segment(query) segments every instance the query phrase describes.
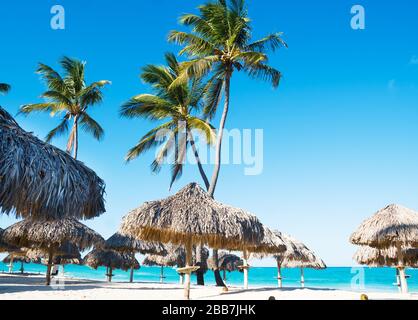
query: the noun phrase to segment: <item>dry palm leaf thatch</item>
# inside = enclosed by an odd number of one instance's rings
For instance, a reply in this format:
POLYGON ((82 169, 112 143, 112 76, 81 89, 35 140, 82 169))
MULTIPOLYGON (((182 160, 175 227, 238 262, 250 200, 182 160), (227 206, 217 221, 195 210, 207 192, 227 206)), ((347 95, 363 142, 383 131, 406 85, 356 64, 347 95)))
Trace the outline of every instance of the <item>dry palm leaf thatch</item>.
POLYGON ((94 269, 96 269, 100 266, 113 269, 120 269, 125 271, 129 270, 133 266, 135 270, 140 268, 139 262, 134 258, 128 254, 107 249, 95 249, 86 255, 83 260, 83 264, 87 265, 94 269))
POLYGON ((174 195, 162 200, 147 202, 124 217, 121 227, 122 233, 141 239, 165 243, 207 245, 213 248, 224 248, 233 250, 257 243, 262 239, 263 235, 262 225, 256 217, 247 213, 243 210, 224 205, 214 200, 196 183, 191 183, 174 195))
POLYGON ((357 245, 364 245, 377 248, 387 248, 398 245, 405 247, 409 246, 416 247, 418 246, 418 213, 415 211, 399 205, 393 204, 380 210, 370 218, 364 221, 354 233, 350 236, 350 242, 357 245))
MULTIPOLYGON (((80 252, 76 245, 68 242, 56 249, 53 259, 53 264, 63 264, 61 265, 70 264, 80 264, 82 260, 80 252)), ((47 260, 49 255, 48 249, 37 248, 33 248, 26 251, 26 256, 32 260, 41 262, 47 260)))
POLYGON ((95 217, 105 212, 104 199, 105 184, 95 173, 81 162, 74 159, 68 154, 61 150, 40 140, 30 133, 24 131, 4 109, 0 107, 0 211, 7 214, 15 213, 17 217, 53 218, 58 219, 66 217, 71 217, 79 219, 87 219, 95 217))
POLYGON ((21 255, 9 254, 1 261, 4 263, 8 263, 15 262, 28 263, 33 262, 32 260, 24 255, 21 255))
POLYGON ((259 243, 248 246, 246 249, 249 253, 253 253, 257 254, 261 256, 269 254, 276 254, 283 253, 287 248, 285 241, 282 238, 280 232, 270 230, 269 228, 263 225, 263 237, 259 243))
POLYGON ((166 252, 163 245, 159 243, 155 242, 149 242, 136 239, 130 236, 124 235, 119 232, 117 232, 110 237, 110 238, 106 240, 105 244, 105 248, 117 251, 122 252, 128 253, 137 252, 141 254, 165 254, 166 252))
MULTIPOLYGON (((398 259, 398 255, 396 247, 392 247, 385 249, 378 249, 366 246, 361 246, 354 255, 353 259, 358 263, 363 265, 367 265, 373 267, 395 267, 399 265, 398 259)), ((404 259, 403 263, 405 266, 414 267, 412 268, 418 267, 418 248, 407 248, 403 250, 402 258, 404 259)))
POLYGON ((4 230, 3 235, 5 241, 19 247, 25 247, 42 249, 48 251, 48 266, 46 276, 46 285, 50 285, 51 275, 51 270, 54 257, 57 255, 59 248, 69 242, 75 245, 78 249, 82 251, 93 246, 100 246, 104 245, 104 239, 97 233, 75 219, 71 218, 66 218, 58 220, 53 220, 45 219, 37 220, 33 218, 28 218, 13 225, 4 230))
POLYGON ((19 247, 38 248, 47 250, 52 249, 56 252, 60 247, 69 243, 73 244, 81 251, 88 249, 94 246, 100 246, 104 244, 104 239, 96 232, 75 219, 69 218, 58 220, 39 220, 28 218, 12 225, 4 230, 3 237, 7 242, 19 247))
POLYGON ((284 268, 306 268, 321 269, 325 269, 326 267, 325 263, 318 257, 305 245, 297 240, 288 235, 282 234, 282 238, 287 245, 287 249, 284 253, 274 256, 279 265, 284 268))
MULTIPOLYGON (((218 254, 219 265, 218 269, 222 271, 226 271, 230 272, 237 271, 242 271, 241 267, 243 266, 243 259, 238 256, 234 254, 228 252, 222 251, 221 250, 218 254)), ((215 265, 213 260, 211 257, 208 261, 208 265, 210 269, 215 269, 215 265)))
MULTIPOLYGON (((150 266, 156 266, 177 267, 181 268, 186 266, 186 252, 184 248, 180 246, 170 244, 164 245, 164 247, 167 254, 163 255, 148 254, 143 261, 143 265, 150 266)), ((207 262, 209 255, 209 250, 204 247, 202 251, 202 261, 201 268, 205 273, 208 269, 207 262)), ((193 255, 192 262, 196 264, 196 246, 193 249, 193 255)))

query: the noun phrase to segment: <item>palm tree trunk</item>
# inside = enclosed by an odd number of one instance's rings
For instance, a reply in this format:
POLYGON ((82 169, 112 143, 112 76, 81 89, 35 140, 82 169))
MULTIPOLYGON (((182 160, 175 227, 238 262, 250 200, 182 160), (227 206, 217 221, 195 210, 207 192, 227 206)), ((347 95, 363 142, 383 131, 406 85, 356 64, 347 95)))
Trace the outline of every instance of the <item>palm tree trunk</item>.
POLYGON ((210 187, 208 191, 209 195, 213 198, 216 187, 219 175, 221 164, 221 149, 222 145, 223 133, 228 113, 229 108, 230 94, 230 88, 231 72, 227 70, 225 78, 225 96, 224 107, 219 127, 216 150, 215 166, 211 181, 210 187))
POLYGON ((204 279, 204 273, 201 267, 202 267, 203 253, 203 246, 197 246, 196 249, 196 265, 200 267, 196 272, 197 281, 197 285, 205 286, 204 279))
MULTIPOLYGON (((219 127, 216 150, 215 165, 214 171, 212 176, 211 181, 210 187, 208 191, 209 194, 213 199, 219 175, 221 163, 221 152, 223 133, 228 113, 229 108, 230 94, 230 82, 232 74, 231 71, 227 71, 225 78, 225 96, 224 107, 219 127)), ((225 286, 225 284, 222 280, 218 267, 218 256, 217 249, 213 249, 213 260, 215 265, 214 274, 217 286, 225 286)))
POLYGON ((75 116, 74 121, 74 156, 73 154, 74 159, 77 159, 78 151, 78 116, 75 116))
POLYGON ((209 181, 205 173, 199 156, 195 143, 193 136, 190 130, 188 129, 187 129, 190 141, 192 148, 198 167, 200 174, 204 182, 207 191, 210 188, 209 181))

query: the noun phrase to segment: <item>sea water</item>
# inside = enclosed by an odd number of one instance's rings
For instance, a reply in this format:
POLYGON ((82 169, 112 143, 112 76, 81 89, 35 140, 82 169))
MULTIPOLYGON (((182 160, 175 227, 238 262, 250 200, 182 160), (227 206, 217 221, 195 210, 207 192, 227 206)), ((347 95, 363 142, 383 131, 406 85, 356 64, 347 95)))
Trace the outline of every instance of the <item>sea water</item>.
MULTIPOLYGON (((306 288, 330 289, 337 289, 357 291, 376 291, 397 292, 399 288, 393 284, 396 282, 396 274, 394 269, 390 268, 373 268, 363 267, 359 268, 343 267, 330 267, 324 270, 319 270, 305 269, 304 271, 306 288)), ((253 287, 277 287, 277 268, 271 267, 252 267, 249 272, 249 285, 253 287)), ((65 265, 65 275, 68 277, 105 281, 106 268, 100 267, 96 270, 90 268, 82 265, 65 265)), ((161 267, 149 267, 141 266, 140 270, 135 270, 134 275, 134 281, 139 282, 160 282, 161 267)), ((282 269, 283 287, 300 287, 300 269, 282 269)), ((418 292, 418 269, 407 269, 409 291, 413 292, 418 292)), ((243 274, 237 271, 232 273, 227 272, 227 284, 233 286, 243 286, 243 274)), ((164 268, 164 282, 169 283, 179 283, 179 277, 175 269, 176 268, 164 268)), ((24 264, 24 271, 30 273, 41 274, 45 274, 46 266, 37 264, 29 263, 31 264, 24 264)), ((129 281, 130 271, 114 270, 113 282, 122 282, 129 281)), ((215 284, 213 272, 209 271, 205 275, 205 282, 208 284, 215 284)), ((8 266, 0 261, 0 273, 8 273, 8 266)), ((19 262, 14 263, 14 272, 19 272, 21 266, 19 262)), ((192 276, 192 282, 196 282, 195 276, 192 276)))

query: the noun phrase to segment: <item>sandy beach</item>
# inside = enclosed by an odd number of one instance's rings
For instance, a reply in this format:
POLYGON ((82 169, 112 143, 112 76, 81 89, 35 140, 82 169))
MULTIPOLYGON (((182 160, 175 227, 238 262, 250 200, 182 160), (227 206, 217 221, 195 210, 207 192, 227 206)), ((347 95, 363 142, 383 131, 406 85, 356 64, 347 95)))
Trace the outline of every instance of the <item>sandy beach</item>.
MULTIPOLYGON (((0 300, 118 300, 183 300, 183 287, 177 284, 143 283, 113 283, 76 279, 65 279, 65 284, 62 289, 44 286, 45 278, 39 275, 0 275, 0 300)), ((361 293, 333 289, 293 288, 253 287, 247 290, 236 287, 230 287, 228 293, 222 293, 220 288, 212 286, 198 287, 192 285, 191 292, 192 300, 267 300, 270 296, 274 296, 276 300, 359 300, 361 293)), ((365 292, 371 300, 382 300, 405 299, 418 300, 418 294, 411 294, 403 295, 395 293, 375 292, 365 292)))

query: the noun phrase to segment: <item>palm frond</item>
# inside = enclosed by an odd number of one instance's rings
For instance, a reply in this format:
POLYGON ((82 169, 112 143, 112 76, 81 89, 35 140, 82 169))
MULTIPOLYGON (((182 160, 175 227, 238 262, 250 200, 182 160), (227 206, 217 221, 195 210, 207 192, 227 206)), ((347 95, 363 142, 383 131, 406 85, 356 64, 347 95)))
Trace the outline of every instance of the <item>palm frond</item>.
POLYGON ((85 112, 83 112, 80 118, 80 123, 81 127, 84 131, 92 134, 96 140, 100 140, 102 139, 104 135, 104 131, 102 127, 92 118, 85 112))
POLYGON ((0 93, 8 93, 10 91, 11 87, 9 84, 4 83, 0 83, 0 93))
POLYGON ((171 129, 173 125, 172 121, 163 124, 151 130, 141 138, 139 142, 133 147, 129 150, 125 158, 128 162, 136 158, 141 154, 145 152, 154 147, 156 147, 164 143, 164 140, 162 136, 162 131, 171 129))
POLYGON ((256 64, 245 66, 244 70, 249 74, 252 78, 259 79, 266 81, 271 82, 274 88, 278 87, 282 76, 281 72, 275 69, 270 66, 260 63, 256 64))
POLYGON ((263 38, 250 44, 249 44, 247 49, 250 51, 255 51, 264 52, 269 49, 273 51, 273 52, 282 47, 288 48, 286 43, 282 38, 283 33, 281 31, 280 33, 276 33, 270 34, 263 38))
POLYGON ((173 109, 170 102, 166 100, 155 95, 147 94, 141 94, 134 97, 129 100, 129 101, 122 105, 120 113, 121 116, 129 118, 140 117, 157 120, 165 118, 173 115, 173 109))
POLYGON ((64 117, 64 118, 57 127, 53 129, 49 132, 45 138, 46 143, 50 143, 54 137, 59 136, 68 132, 68 117, 64 117))

